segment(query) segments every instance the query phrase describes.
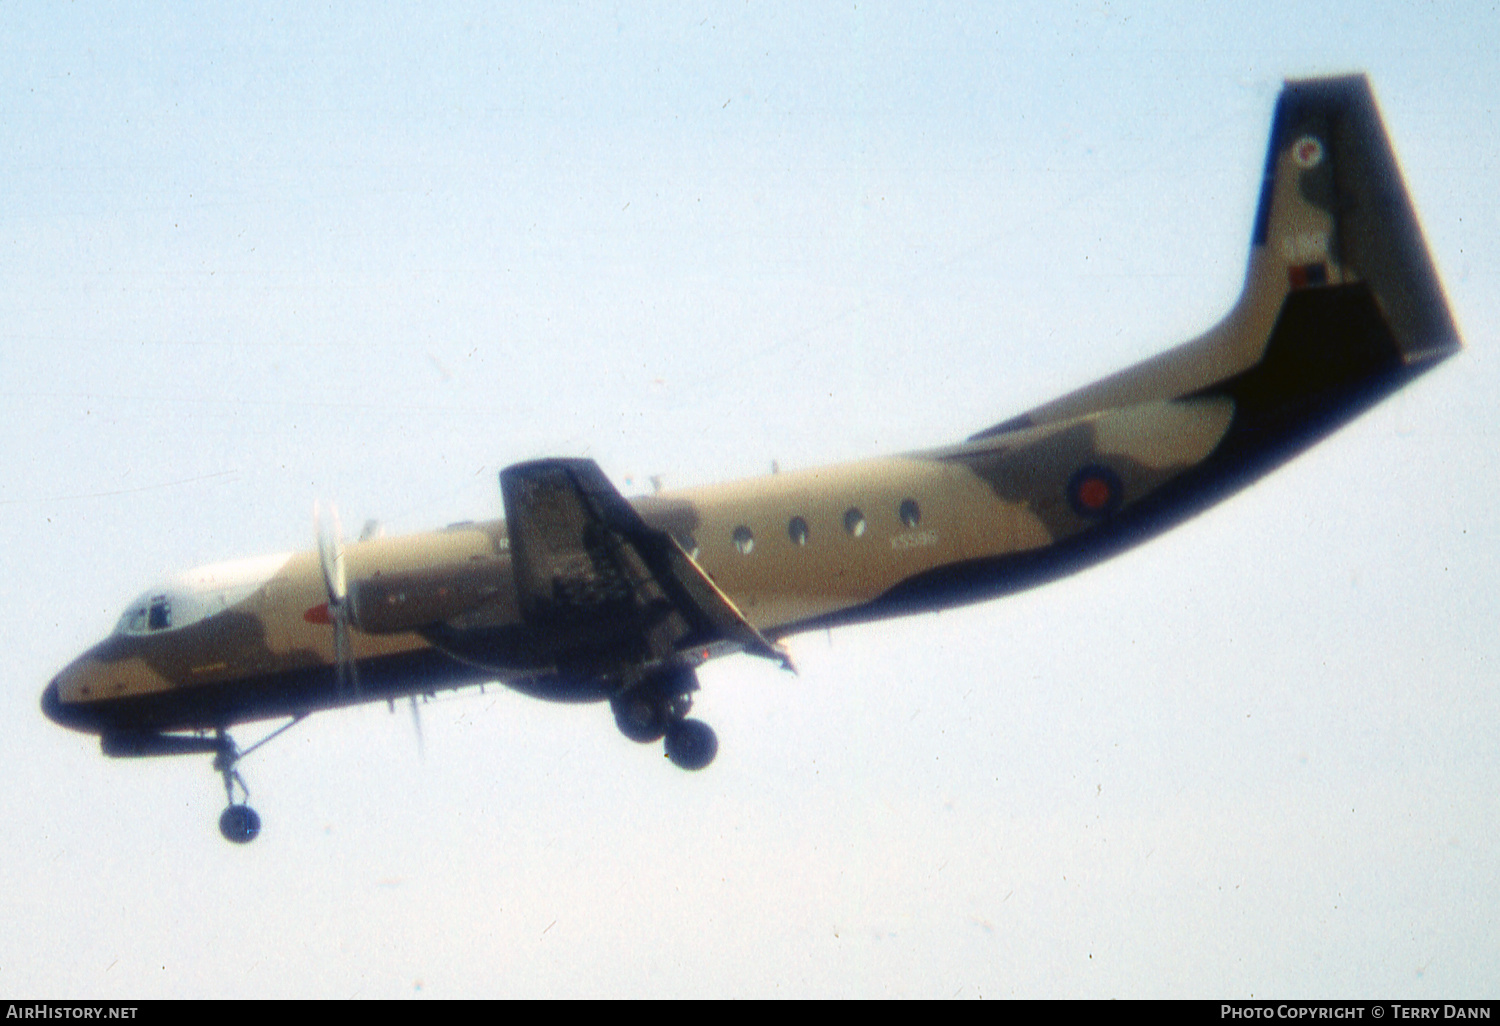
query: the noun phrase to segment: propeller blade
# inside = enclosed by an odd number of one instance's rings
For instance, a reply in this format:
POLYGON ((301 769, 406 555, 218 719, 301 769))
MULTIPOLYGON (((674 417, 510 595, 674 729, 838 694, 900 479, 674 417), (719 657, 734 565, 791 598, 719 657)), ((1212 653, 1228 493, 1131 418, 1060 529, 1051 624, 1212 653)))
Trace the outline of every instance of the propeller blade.
POLYGON ((425 748, 422 724, 417 697, 414 693, 410 697, 411 709, 419 759, 425 761, 425 748))
POLYGON ((330 506, 331 529, 323 519, 320 505, 315 502, 314 513, 320 563, 331 605, 335 602, 343 604, 347 596, 347 584, 341 527, 335 507, 330 506))
POLYGON ((342 532, 336 508, 330 504, 329 509, 331 524, 323 519, 321 506, 315 502, 314 515, 320 565, 328 597, 328 612, 334 632, 334 653, 337 687, 340 694, 360 695, 357 666, 353 658, 350 634, 350 608, 342 532))
POLYGON ((359 695, 360 689, 357 665, 352 655, 348 618, 341 614, 334 616, 334 640, 337 681, 340 693, 359 695))

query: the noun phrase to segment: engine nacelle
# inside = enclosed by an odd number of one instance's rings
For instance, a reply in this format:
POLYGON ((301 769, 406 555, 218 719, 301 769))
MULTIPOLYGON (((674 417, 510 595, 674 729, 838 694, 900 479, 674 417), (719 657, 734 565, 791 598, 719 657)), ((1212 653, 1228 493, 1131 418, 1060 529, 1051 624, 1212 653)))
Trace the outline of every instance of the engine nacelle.
POLYGON ((506 536, 474 525, 461 525, 433 534, 405 538, 377 539, 351 546, 347 551, 351 622, 359 631, 376 634, 411 631, 442 623, 490 604, 514 607, 515 601, 506 536))

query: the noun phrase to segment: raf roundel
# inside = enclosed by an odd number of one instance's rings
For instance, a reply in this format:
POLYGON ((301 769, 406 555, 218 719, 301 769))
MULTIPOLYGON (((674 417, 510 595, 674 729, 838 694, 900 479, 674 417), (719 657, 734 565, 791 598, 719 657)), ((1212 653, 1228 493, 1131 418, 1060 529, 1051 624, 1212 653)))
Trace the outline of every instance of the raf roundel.
POLYGON ((1293 146, 1293 158, 1297 165, 1304 170, 1316 167, 1323 160, 1324 150, 1322 144, 1318 139, 1312 136, 1303 136, 1293 146))
POLYGON ((1070 506, 1076 514, 1087 519, 1100 520, 1110 516, 1119 509, 1123 496, 1123 486, 1117 474, 1108 467, 1097 465, 1086 465, 1074 473, 1067 486, 1067 497, 1070 506))

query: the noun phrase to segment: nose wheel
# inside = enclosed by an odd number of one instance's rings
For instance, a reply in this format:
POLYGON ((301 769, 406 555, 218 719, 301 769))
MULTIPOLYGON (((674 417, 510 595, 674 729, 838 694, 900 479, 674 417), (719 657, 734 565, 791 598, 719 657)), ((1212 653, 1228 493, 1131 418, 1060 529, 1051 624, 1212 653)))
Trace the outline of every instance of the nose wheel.
POLYGON ((231 804, 222 813, 219 820, 219 826, 221 833, 228 841, 239 844, 247 844, 259 835, 261 824, 259 814, 246 804, 231 804))

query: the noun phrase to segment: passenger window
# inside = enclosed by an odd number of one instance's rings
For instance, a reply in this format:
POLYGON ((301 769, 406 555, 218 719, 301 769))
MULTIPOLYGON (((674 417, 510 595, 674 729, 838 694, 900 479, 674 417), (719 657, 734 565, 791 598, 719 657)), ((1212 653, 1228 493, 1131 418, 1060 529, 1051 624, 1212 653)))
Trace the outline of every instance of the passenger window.
POLYGON ((915 500, 908 498, 903 501, 899 508, 899 516, 902 523, 908 528, 914 528, 919 525, 921 518, 920 508, 915 500))
POLYGON ((788 532, 791 541, 798 546, 805 546, 809 539, 809 530, 807 522, 801 517, 794 517, 789 521, 788 532))
POLYGON ((735 546, 742 555, 749 555, 754 549, 754 540, 752 532, 743 525, 736 528, 733 534, 733 539, 735 546))
POLYGON ((700 550, 697 542, 694 536, 691 532, 684 531, 676 534, 675 537, 682 549, 693 559, 697 559, 700 550))
POLYGON ((857 508, 851 508, 844 514, 844 525, 847 533, 856 538, 862 537, 867 531, 867 522, 863 513, 857 508))

